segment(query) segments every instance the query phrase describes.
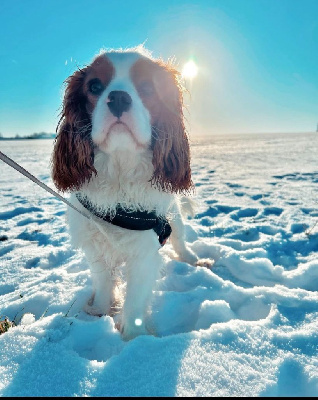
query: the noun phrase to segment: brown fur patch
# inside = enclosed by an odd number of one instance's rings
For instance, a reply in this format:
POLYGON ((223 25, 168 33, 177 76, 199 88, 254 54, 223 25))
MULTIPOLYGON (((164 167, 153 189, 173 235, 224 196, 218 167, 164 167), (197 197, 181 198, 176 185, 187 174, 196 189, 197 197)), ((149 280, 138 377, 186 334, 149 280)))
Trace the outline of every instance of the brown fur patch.
POLYGON ((152 141, 154 174, 152 178, 152 184, 160 187, 164 190, 172 192, 187 192, 193 188, 193 184, 191 179, 190 158, 190 152, 188 138, 184 123, 183 106, 183 93, 182 88, 179 82, 180 76, 179 72, 170 65, 160 61, 154 61, 142 58, 133 65, 131 72, 132 79, 141 98, 145 106, 149 111, 151 115, 152 131, 152 141), (143 94, 142 89, 143 83, 152 81, 154 92, 152 95, 143 94))
POLYGON ((106 88, 113 74, 113 68, 111 63, 105 56, 101 55, 89 66, 77 71, 66 80, 67 87, 66 88, 61 116, 57 129, 57 137, 55 142, 52 160, 52 174, 53 180, 57 188, 62 191, 73 190, 79 190, 83 183, 89 180, 96 171, 94 165, 94 149, 90 133, 91 131, 91 114, 96 104, 98 98, 88 92, 88 84, 90 80, 98 78, 106 88))

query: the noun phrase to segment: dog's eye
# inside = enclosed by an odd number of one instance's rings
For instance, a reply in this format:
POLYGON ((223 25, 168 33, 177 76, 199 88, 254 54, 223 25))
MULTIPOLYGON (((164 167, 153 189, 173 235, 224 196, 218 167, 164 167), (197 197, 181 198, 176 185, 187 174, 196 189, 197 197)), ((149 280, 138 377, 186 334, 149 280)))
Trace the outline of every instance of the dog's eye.
POLYGON ((147 96, 151 96, 154 94, 155 90, 153 83, 150 81, 142 81, 138 86, 138 90, 141 95, 147 96))
POLYGON ((88 84, 88 89, 90 93, 96 96, 100 95, 103 91, 104 90, 104 86, 100 80, 98 79, 92 79, 88 84))

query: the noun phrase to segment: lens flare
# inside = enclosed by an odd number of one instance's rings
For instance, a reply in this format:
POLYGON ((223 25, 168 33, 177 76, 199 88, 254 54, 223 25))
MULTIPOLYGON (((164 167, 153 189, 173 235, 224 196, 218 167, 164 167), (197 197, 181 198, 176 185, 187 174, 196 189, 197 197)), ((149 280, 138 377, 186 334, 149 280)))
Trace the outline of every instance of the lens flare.
POLYGON ((182 75, 184 78, 188 78, 190 79, 194 78, 197 74, 198 72, 198 68, 196 64, 193 60, 189 60, 184 66, 182 70, 182 75))

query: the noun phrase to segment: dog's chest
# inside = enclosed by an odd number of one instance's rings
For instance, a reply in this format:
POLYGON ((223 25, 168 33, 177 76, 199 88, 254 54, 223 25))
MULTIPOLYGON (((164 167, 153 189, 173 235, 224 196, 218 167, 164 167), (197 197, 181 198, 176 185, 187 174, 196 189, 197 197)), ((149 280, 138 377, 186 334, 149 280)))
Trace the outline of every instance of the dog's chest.
POLYGON ((151 160, 152 154, 146 154, 141 155, 135 154, 120 154, 111 157, 104 154, 98 153, 95 158, 95 166, 97 173, 83 189, 83 191, 91 201, 99 207, 108 210, 114 210, 118 204, 125 208, 144 210, 151 211, 155 211, 160 215, 166 215, 173 200, 173 195, 158 189, 152 185, 151 180, 153 172, 153 166, 151 160))

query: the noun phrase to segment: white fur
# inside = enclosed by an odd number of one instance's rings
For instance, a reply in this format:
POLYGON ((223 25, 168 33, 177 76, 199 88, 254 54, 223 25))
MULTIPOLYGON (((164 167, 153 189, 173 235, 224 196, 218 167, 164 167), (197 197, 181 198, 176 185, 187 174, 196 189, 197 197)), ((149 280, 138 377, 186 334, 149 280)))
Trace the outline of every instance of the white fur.
MULTIPOLYGON (((172 227, 171 242, 181 261, 196 264, 197 256, 185 245, 184 226, 181 215, 178 196, 159 190, 151 185, 149 181, 153 174, 152 153, 150 149, 151 129, 149 112, 143 105, 129 77, 129 69, 138 56, 130 53, 118 55, 108 55, 116 69, 115 77, 100 97, 93 113, 92 139, 96 146, 94 164, 98 174, 80 189, 101 210, 114 211, 118 203, 127 208, 156 211, 158 215, 166 216, 170 219, 172 227), (121 117, 125 124, 110 128, 115 118, 110 112, 107 106, 107 97, 111 90, 126 90, 132 98, 132 108, 121 117)), ((116 269, 125 264, 127 285, 121 320, 121 331, 124 339, 129 339, 148 332, 145 324, 147 312, 153 288, 163 262, 157 235, 153 230, 139 231, 126 230, 104 222, 91 222, 72 209, 68 209, 70 231, 73 245, 83 249, 90 266, 93 283, 93 296, 86 307, 86 311, 95 315, 111 313, 111 309, 115 299, 115 289, 117 276, 116 269)), ((71 201, 79 208, 84 209, 73 193, 71 201)))

